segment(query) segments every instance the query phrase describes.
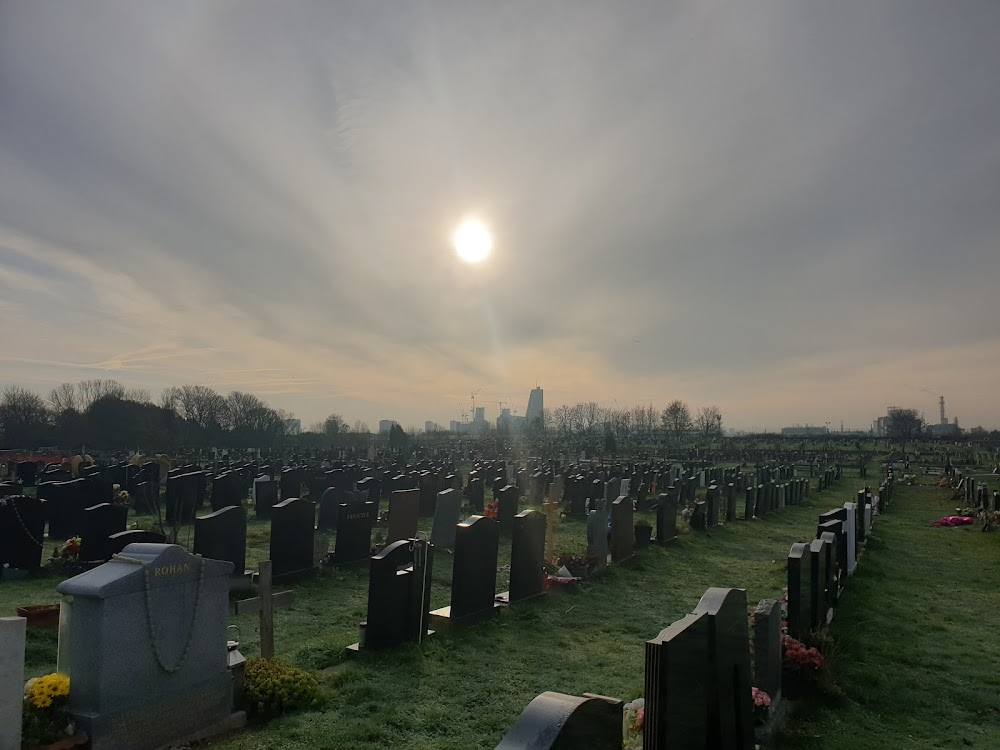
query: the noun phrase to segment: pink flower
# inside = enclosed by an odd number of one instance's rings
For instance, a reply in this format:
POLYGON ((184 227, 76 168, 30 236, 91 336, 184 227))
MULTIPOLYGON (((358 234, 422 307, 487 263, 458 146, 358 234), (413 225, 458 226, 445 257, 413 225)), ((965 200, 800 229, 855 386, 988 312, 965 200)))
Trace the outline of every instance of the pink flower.
POLYGON ((643 726, 644 718, 644 706, 638 709, 636 724, 637 728, 641 728, 643 726))

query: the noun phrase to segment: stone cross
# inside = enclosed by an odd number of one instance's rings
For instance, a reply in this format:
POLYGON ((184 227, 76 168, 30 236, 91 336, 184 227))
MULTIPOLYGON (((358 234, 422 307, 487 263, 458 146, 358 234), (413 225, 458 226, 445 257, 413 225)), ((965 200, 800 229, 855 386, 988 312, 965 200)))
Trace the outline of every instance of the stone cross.
POLYGON ((560 502, 552 500, 543 504, 542 509, 546 517, 546 558, 549 562, 553 561, 555 557, 554 548, 554 527, 556 518, 560 510, 560 502))
POLYGON ((274 643, 273 610, 291 605, 294 601, 294 591, 290 590, 276 593, 272 592, 272 562, 268 560, 259 563, 258 596, 250 599, 240 600, 235 603, 235 615, 242 615, 259 613, 260 623, 260 643, 261 657, 265 659, 274 658, 274 643))

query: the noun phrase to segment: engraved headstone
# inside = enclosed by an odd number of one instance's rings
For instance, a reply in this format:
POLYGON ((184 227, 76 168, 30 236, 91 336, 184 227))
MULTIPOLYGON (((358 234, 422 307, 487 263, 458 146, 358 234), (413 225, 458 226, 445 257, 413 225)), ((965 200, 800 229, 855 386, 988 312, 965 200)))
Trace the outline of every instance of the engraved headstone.
POLYGON ((499 524, 494 520, 480 516, 472 516, 465 521, 457 525, 455 543, 450 606, 431 612, 432 618, 444 618, 457 625, 473 624, 496 616, 499 605, 495 602, 496 592, 497 563, 499 547, 499 524))
POLYGON ((455 546, 456 527, 460 518, 462 494, 452 487, 439 492, 435 508, 431 536, 431 543, 435 548, 453 550, 455 546))
POLYGON ((109 560, 114 553, 111 549, 112 545, 108 540, 112 535, 126 530, 128 510, 127 506, 104 503, 84 509, 79 558, 80 562, 103 562, 109 560))
POLYGON ((272 513, 270 544, 270 558, 272 562, 273 575, 275 579, 312 570, 314 565, 315 514, 316 503, 302 498, 288 498, 273 506, 272 513))
POLYGON ((59 670, 69 675, 72 686, 68 708, 82 730, 88 733, 93 750, 149 750, 183 742, 189 738, 232 728, 232 680, 227 667, 226 634, 230 563, 195 557, 177 545, 135 544, 126 547, 121 557, 61 583, 56 589, 65 597, 63 601, 65 628, 61 628, 60 659, 59 670))

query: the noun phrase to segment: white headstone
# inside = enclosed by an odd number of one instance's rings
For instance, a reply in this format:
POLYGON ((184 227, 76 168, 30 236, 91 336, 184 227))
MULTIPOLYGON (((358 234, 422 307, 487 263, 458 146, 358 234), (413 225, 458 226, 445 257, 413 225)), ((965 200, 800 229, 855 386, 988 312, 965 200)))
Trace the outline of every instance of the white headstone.
POLYGON ((625 496, 629 496, 630 484, 631 479, 622 479, 619 491, 619 495, 625 496))
POLYGON ((856 568, 856 543, 857 503, 848 502, 843 505, 847 513, 847 520, 844 525, 846 536, 847 534, 847 550, 848 574, 853 574, 856 568))
POLYGON ((0 747, 4 750, 16 750, 21 747, 22 711, 24 688, 24 664, 26 619, 21 617, 0 617, 0 747))

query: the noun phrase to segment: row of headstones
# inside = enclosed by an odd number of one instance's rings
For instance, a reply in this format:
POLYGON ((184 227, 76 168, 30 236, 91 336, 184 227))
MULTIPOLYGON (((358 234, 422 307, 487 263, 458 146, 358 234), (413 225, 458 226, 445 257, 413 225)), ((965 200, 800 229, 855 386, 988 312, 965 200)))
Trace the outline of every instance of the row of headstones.
MULTIPOLYGON (((752 750, 755 746, 752 686, 768 692, 774 705, 782 696, 782 629, 780 605, 774 601, 762 601, 755 610, 753 634, 748 631, 745 590, 712 588, 705 593, 695 610, 646 643, 642 747, 653 750, 677 747, 752 750), (753 667, 751 671, 751 636, 753 640, 753 667)), ((847 573, 840 575, 842 559, 853 573, 855 545, 870 532, 872 516, 880 501, 866 489, 859 492, 859 501, 821 515, 817 538, 810 545, 794 544, 788 559, 789 600, 788 634, 794 637, 827 627, 847 573)), ((548 750, 584 746, 597 750, 619 750, 623 741, 623 701, 590 694, 580 697, 546 691, 530 702, 496 750, 548 750)))

